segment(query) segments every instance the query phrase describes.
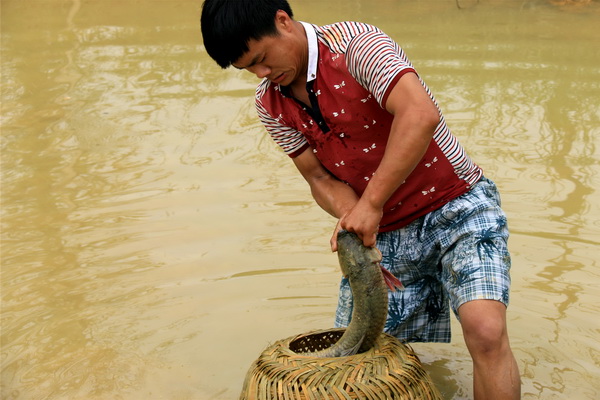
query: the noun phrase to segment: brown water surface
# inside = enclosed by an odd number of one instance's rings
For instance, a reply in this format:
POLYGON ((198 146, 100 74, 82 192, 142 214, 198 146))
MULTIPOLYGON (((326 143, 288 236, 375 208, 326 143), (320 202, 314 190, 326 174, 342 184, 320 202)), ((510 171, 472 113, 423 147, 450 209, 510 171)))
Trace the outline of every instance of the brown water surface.
MULTIPOLYGON (((1 0, 2 55, 2 253, 1 398, 6 399, 237 399, 246 370, 263 348, 277 339, 333 325, 339 275, 336 257, 327 248, 334 221, 316 206, 289 159, 272 144, 255 116, 252 100, 256 79, 246 72, 220 69, 204 53, 198 23, 200 0, 1 0)), ((323 24, 344 20, 359 20, 377 25, 399 42, 436 95, 453 130, 477 162, 500 187, 512 231, 513 283, 509 320, 512 344, 522 373, 524 399, 595 399, 600 393, 599 253, 600 9, 599 1, 495 0, 366 0, 324 1, 292 1, 297 19, 323 24)), ((414 346, 447 399, 471 398, 471 363, 456 322, 452 344, 420 344, 414 346)))

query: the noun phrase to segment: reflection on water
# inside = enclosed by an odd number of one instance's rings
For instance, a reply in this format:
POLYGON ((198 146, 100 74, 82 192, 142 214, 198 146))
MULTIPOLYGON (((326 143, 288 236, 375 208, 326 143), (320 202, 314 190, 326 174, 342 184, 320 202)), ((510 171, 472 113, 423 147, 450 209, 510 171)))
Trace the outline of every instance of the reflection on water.
MULTIPOLYGON (((269 342, 298 333, 332 326, 339 275, 336 257, 327 250, 334 221, 315 206, 302 179, 263 131, 254 114, 252 96, 256 82, 249 74, 217 68, 203 51, 198 24, 200 1, 124 0, 114 7, 106 2, 79 0, 2 0, 2 316, 2 399, 235 399, 248 366, 269 342)), ((292 2, 297 18, 322 24, 348 19, 374 23, 396 39, 404 48, 438 98, 452 128, 474 158, 500 186, 512 231, 513 287, 509 317, 511 339, 523 376, 524 399, 592 399, 599 394, 600 350, 598 343, 598 234, 600 230, 598 138, 600 134, 600 52, 597 46, 600 3, 590 0, 532 1, 316 1, 292 2)), ((471 365, 458 328, 451 344, 414 346, 448 399, 470 398, 471 365)))

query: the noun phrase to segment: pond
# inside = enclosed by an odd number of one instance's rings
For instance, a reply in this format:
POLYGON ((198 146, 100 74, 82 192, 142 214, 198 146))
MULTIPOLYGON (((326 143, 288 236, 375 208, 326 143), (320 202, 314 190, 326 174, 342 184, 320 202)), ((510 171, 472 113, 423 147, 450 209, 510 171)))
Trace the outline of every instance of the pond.
MULTIPOLYGON (((336 257, 327 244, 336 221, 313 203, 308 187, 287 157, 273 144, 256 117, 252 98, 258 79, 244 71, 222 70, 204 52, 199 28, 200 0, 2 0, 2 99, 1 397, 5 399, 237 399, 248 366, 268 344, 291 335, 332 326, 340 275, 336 257)), ((402 46, 437 98, 451 128, 473 158, 499 186, 510 223, 513 285, 508 315, 511 343, 521 371, 524 399, 593 399, 600 394, 599 302, 600 197, 600 46, 600 3, 596 0, 380 0, 291 1, 296 19, 321 24, 353 19, 375 24, 402 46)), ((472 366, 457 322, 453 321, 454 337, 450 344, 414 344, 414 348, 446 399, 471 399, 472 366)))

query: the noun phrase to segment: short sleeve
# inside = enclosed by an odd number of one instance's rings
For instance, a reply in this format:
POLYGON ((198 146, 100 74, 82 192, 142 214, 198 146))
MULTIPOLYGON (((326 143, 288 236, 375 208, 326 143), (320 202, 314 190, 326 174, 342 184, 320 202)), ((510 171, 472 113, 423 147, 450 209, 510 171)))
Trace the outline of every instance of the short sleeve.
POLYGON ((264 85, 260 85, 257 90, 255 101, 256 110, 260 120, 275 143, 280 146, 287 155, 293 158, 297 156, 309 147, 309 144, 303 134, 294 128, 287 126, 283 122, 282 115, 274 116, 269 113, 262 103, 261 86, 264 85))
POLYGON ((408 72, 416 73, 413 67, 401 48, 388 36, 380 31, 365 31, 354 37, 348 46, 346 54, 346 61, 349 72, 364 88, 374 95, 381 107, 385 108, 388 95, 402 75, 408 72))

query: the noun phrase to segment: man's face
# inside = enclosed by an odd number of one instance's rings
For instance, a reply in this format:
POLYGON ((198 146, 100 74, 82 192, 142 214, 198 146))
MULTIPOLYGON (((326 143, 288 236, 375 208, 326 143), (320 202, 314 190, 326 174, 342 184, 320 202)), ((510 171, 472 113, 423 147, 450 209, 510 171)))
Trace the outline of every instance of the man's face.
POLYGON ((248 43, 249 50, 232 65, 239 69, 245 69, 254 74, 259 78, 266 78, 275 83, 287 86, 304 78, 303 74, 306 72, 306 60, 303 60, 301 48, 296 37, 287 29, 281 29, 278 25, 278 34, 274 36, 265 36, 258 40, 251 39, 248 43))

